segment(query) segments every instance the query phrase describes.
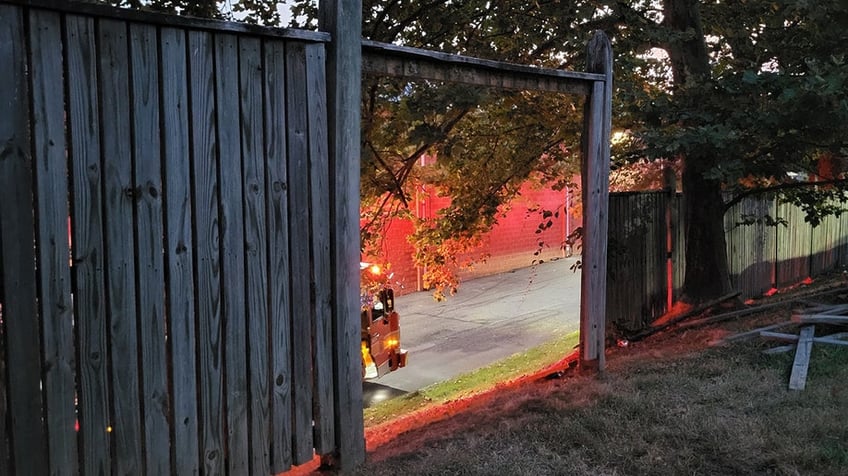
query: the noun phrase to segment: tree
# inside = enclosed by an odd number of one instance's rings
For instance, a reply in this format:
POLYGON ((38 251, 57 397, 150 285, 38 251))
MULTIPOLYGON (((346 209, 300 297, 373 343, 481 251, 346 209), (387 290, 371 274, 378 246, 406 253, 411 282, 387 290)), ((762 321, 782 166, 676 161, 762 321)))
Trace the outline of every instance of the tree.
MULTIPOLYGON (((845 63, 845 34, 836 19, 846 19, 848 9, 843 2, 820 2, 810 7, 804 2, 713 2, 703 5, 695 0, 663 0, 663 26, 669 30, 667 49, 674 81, 669 95, 662 101, 667 115, 658 128, 643 133, 653 156, 679 156, 684 159, 683 188, 686 199, 687 241, 684 298, 695 303, 718 297, 730 291, 723 226, 725 203, 721 196, 747 193, 751 186, 788 181, 787 172, 813 170, 824 152, 845 153, 846 98, 843 86, 848 75, 845 63)), ((833 187, 794 197, 808 205, 808 219, 816 223, 828 198, 844 196, 843 187, 833 187)))
MULTIPOLYGON (((688 149, 684 155, 683 186, 685 197, 686 248, 685 253, 687 264, 683 287, 685 299, 698 303, 730 292, 730 285, 723 220, 724 211, 720 178, 710 176, 710 171, 720 162, 720 157, 710 147, 688 149)), ((710 59, 708 53, 697 0, 663 0, 664 22, 674 39, 667 46, 673 77, 674 100, 693 108, 703 93, 703 85, 708 84, 711 76, 710 59)), ((712 125, 695 118, 680 118, 679 126, 684 129, 694 129, 712 125)))
POLYGON ((144 10, 204 18, 221 18, 223 16, 215 0, 83 0, 95 3, 103 3, 117 7, 138 10, 144 10))

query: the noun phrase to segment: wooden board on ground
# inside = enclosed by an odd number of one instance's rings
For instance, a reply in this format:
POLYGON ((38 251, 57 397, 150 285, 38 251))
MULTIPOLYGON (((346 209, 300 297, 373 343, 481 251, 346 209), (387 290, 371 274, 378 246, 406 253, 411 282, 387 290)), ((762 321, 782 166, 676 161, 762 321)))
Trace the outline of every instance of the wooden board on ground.
POLYGON ((786 321, 767 326, 736 334, 729 336, 724 339, 725 341, 729 341, 738 340, 758 336, 762 336, 762 332, 769 331, 794 324, 792 321, 786 321))
POLYGON ((848 316, 843 316, 828 314, 797 314, 792 317, 793 321, 803 324, 823 324, 848 325, 848 316))
POLYGON ((805 387, 807 374, 815 329, 814 325, 802 327, 790 376, 789 389, 794 390, 803 390, 805 387))
POLYGON ((724 339, 727 342, 758 336, 762 338, 791 342, 762 352, 766 354, 776 354, 796 350, 790 378, 789 388, 793 390, 804 390, 806 383, 806 379, 812 346, 815 343, 848 346, 848 332, 839 332, 816 337, 814 324, 822 324, 833 325, 848 324, 848 316, 843 316, 838 314, 848 310, 845 304, 835 305, 818 305, 814 303, 809 307, 793 314, 791 321, 780 322, 730 336, 724 339), (803 324, 799 334, 794 334, 775 331, 781 328, 799 324, 803 324))
MULTIPOLYGON (((812 342, 817 343, 827 343, 837 345, 848 345, 848 341, 840 340, 845 333, 840 333, 832 335, 812 338, 812 342)), ((759 333, 761 337, 780 340, 791 341, 797 341, 801 338, 797 335, 765 331, 759 333)))

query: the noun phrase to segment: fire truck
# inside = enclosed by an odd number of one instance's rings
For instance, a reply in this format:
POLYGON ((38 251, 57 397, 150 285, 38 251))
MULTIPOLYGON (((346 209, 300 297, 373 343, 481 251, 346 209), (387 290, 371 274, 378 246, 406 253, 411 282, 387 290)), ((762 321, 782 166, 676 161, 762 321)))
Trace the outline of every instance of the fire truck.
POLYGON ((399 316, 394 307, 394 292, 388 281, 392 276, 384 276, 383 271, 379 265, 360 263, 361 273, 361 336, 362 376, 363 380, 381 377, 406 365, 407 357, 407 351, 401 348, 399 320, 399 316))

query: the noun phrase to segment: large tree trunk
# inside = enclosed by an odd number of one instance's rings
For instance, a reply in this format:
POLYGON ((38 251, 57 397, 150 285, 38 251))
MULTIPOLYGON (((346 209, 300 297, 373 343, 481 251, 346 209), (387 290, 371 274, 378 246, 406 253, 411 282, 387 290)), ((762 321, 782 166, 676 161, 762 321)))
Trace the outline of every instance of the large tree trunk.
POLYGON ((682 300, 691 303, 701 303, 726 295, 730 292, 729 270, 728 266, 725 235, 723 223, 724 205, 721 195, 720 185, 717 181, 704 179, 701 171, 696 167, 691 167, 688 160, 683 172, 683 188, 685 200, 686 246, 685 253, 686 265, 682 300))
MULTIPOLYGON (((686 270, 683 288, 683 300, 692 303, 701 303, 727 294, 730 289, 725 237, 723 225, 724 205, 721 195, 721 182, 704 177, 718 160, 708 149, 700 153, 690 153, 684 158, 683 191, 685 197, 686 241, 686 270)), ((667 47, 672 66, 675 92, 674 100, 687 102, 688 90, 695 89, 710 79, 710 68, 697 0, 663 0, 665 23, 673 35, 667 47)), ((698 125, 684 122, 683 127, 698 125)))

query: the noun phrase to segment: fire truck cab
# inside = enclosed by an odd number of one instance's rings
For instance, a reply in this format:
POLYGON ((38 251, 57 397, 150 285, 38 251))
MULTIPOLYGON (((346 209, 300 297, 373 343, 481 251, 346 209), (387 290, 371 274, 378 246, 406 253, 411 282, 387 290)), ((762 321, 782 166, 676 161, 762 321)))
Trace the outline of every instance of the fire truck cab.
POLYGON ((377 378, 405 366, 407 358, 407 351, 401 348, 400 341, 399 315, 394 309, 394 292, 385 279, 379 266, 361 262, 362 279, 361 292, 361 336, 362 376, 363 380, 377 378))

